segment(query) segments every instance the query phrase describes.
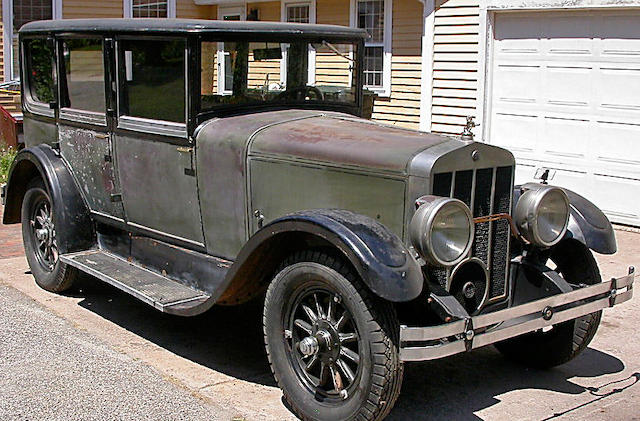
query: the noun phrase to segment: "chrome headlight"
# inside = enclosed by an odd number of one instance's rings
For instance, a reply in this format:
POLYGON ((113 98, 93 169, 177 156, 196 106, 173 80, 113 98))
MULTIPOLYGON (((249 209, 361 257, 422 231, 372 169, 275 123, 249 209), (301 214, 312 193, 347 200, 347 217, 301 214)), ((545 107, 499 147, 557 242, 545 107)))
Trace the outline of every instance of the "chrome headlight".
POLYGON ((566 232, 570 213, 569 200, 566 194, 562 189, 550 186, 529 184, 525 186, 527 190, 519 197, 514 213, 514 220, 521 234, 532 244, 544 247, 553 246, 563 238, 566 232))
POLYGON ((433 196, 425 196, 419 199, 420 206, 412 218, 410 226, 410 240, 418 252, 424 259, 433 264, 443 266, 454 266, 467 256, 472 245, 474 234, 474 227, 471 212, 464 203, 456 199, 433 196))

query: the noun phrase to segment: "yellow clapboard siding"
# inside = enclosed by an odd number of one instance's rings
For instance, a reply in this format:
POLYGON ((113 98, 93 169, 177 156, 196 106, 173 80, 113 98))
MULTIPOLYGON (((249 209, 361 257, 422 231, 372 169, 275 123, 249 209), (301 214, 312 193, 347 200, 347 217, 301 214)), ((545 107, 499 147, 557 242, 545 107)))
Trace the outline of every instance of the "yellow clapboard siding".
POLYGON ((477 70, 477 62, 459 62, 439 61, 435 61, 433 66, 434 70, 457 70, 472 71, 477 70))
POLYGON ((450 106, 432 105, 432 114, 438 114, 452 116, 457 116, 464 117, 475 114, 475 106, 469 107, 460 107, 450 106))
POLYGON ((204 6, 196 5, 193 0, 176 0, 176 17, 179 18, 204 19, 217 19, 217 10, 214 10, 213 6, 206 5, 204 6))
POLYGON ((434 54, 433 59, 435 61, 444 61, 463 62, 467 62, 471 61, 473 62, 477 62, 478 56, 478 52, 438 52, 434 54))
POLYGON ((433 87, 436 88, 459 89, 466 90, 471 90, 475 91, 477 88, 477 82, 474 80, 467 80, 445 79, 433 79, 433 87))
MULTIPOLYGON (((475 108, 476 104, 476 97, 471 98, 449 97, 434 96, 432 100, 433 106, 461 107, 468 108, 475 108)), ((438 110, 432 109, 433 112, 437 112, 438 110)))
POLYGON ((448 44, 471 43, 478 43, 479 39, 478 34, 438 34, 434 36, 434 44, 448 44))
POLYGON ((477 55, 478 49, 478 44, 470 43, 467 44, 463 43, 457 44, 434 44, 434 53, 446 52, 465 53, 476 53, 477 55))
POLYGON ((452 135, 460 135, 462 132, 461 126, 457 125, 453 125, 437 123, 432 123, 431 128, 431 132, 436 133, 440 133, 452 135))
POLYGON ((477 81, 477 71, 469 71, 465 72, 461 71, 434 71, 434 79, 451 79, 472 80, 477 81))
POLYGON ((340 0, 318 0, 316 6, 316 22, 324 24, 332 24, 336 25, 349 26, 350 22, 349 20, 350 6, 348 1, 340 0))
POLYGON ((475 6, 479 6, 479 0, 437 0, 437 8, 445 8, 449 7, 453 8, 466 7, 475 6))
POLYGON ((269 2, 251 3, 247 3, 247 13, 254 9, 258 9, 258 19, 261 21, 281 21, 281 5, 280 1, 271 1, 269 2))
POLYGON ((119 18, 123 17, 124 8, 122 0, 102 0, 97 8, 96 3, 94 3, 83 0, 64 0, 62 3, 62 14, 63 18, 119 18))
MULTIPOLYGON (((432 122, 436 123, 440 123, 463 126, 466 124, 466 116, 457 116, 446 114, 446 115, 434 113, 432 116, 432 122)), ((470 114, 475 116, 475 112, 470 114)))
POLYGON ((478 15, 468 16, 446 16, 438 17, 437 14, 435 18, 436 22, 436 25, 466 25, 470 24, 479 25, 480 20, 478 15))
POLYGON ((473 89, 459 89, 445 88, 441 88, 433 87, 433 96, 435 97, 458 98, 475 99, 477 90, 473 89))
POLYGON ((437 35, 466 34, 479 34, 479 24, 468 24, 466 25, 434 25, 434 34, 437 35))
POLYGON ((436 17, 455 16, 474 16, 479 14, 479 5, 474 6, 450 7, 442 7, 436 10, 435 15, 436 17))

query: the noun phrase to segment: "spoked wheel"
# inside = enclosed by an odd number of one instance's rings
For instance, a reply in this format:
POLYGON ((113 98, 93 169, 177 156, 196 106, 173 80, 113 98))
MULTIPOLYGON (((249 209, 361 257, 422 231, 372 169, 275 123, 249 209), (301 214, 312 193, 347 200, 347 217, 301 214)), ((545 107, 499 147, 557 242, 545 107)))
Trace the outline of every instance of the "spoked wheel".
POLYGON ((48 199, 45 195, 39 195, 34 199, 28 222, 31 232, 31 239, 35 242, 34 246, 36 257, 39 263, 45 270, 52 271, 58 260, 58 249, 55 234, 55 228, 53 222, 51 210, 51 205, 48 199))
POLYGON ((342 304, 342 300, 339 294, 320 283, 310 283, 307 287, 302 288, 297 298, 289 304, 285 318, 288 322, 285 334, 293 365, 298 376, 309 390, 325 399, 344 400, 356 385, 356 380, 360 375, 360 351, 359 336, 351 314, 342 304))
MULTIPOLYGON (((524 365, 539 368, 548 368, 563 364, 578 356, 588 345, 594 337, 601 320, 602 310, 578 318, 554 325, 548 329, 536 331, 495 344, 496 348, 508 358, 524 365)), ((601 282, 601 276, 596 262, 591 252, 583 244, 573 240, 564 240, 552 248, 547 266, 559 273, 569 284, 576 285, 582 284, 591 285, 601 282)))
POLYGON ((31 271, 38 285, 47 290, 55 292, 60 292, 70 288, 77 276, 77 270, 59 262, 59 250, 56 235, 52 202, 48 193, 42 181, 38 179, 30 183, 23 200, 22 209, 22 233, 25 252, 31 271))
POLYGON ((380 420, 389 413, 399 393, 403 367, 398 356, 399 326, 393 306, 371 294, 347 265, 340 260, 319 252, 299 252, 287 260, 268 288, 265 300, 264 317, 265 344, 273 373, 287 400, 296 415, 306 420, 380 420))

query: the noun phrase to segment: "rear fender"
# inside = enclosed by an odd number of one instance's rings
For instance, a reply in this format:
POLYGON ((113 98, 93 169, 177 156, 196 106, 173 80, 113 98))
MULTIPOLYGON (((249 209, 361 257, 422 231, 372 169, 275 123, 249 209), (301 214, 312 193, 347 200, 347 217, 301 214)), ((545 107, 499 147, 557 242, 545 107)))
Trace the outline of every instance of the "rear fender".
MULTIPOLYGON (((417 297, 422 291, 424 278, 419 264, 403 244, 399 238, 380 223, 368 217, 344 210, 321 209, 294 213, 275 220, 260 230, 246 243, 227 275, 225 289, 234 289, 229 287, 237 277, 247 277, 247 267, 253 265, 263 266, 265 260, 282 258, 276 255, 296 241, 296 237, 315 238, 336 249, 349 261, 372 292, 385 299, 395 302, 409 301, 417 297), (288 238, 284 241, 276 241, 277 238, 288 238)), ((229 295, 226 290, 224 295, 229 295)))
POLYGON ((3 224, 21 223, 21 212, 22 204, 28 183, 38 176, 43 180, 53 203, 53 211, 58 246, 60 253, 65 253, 84 250, 92 246, 95 242, 95 235, 93 225, 88 208, 80 195, 72 175, 57 152, 48 145, 42 144, 37 146, 20 150, 11 166, 6 191, 6 201, 3 218, 3 224))

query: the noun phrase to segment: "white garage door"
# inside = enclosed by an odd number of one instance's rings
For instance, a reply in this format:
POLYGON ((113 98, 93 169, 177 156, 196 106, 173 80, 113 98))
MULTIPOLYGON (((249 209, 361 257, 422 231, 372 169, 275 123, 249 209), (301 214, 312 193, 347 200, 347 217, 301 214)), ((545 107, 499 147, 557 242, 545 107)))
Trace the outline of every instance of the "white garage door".
POLYGON ((492 46, 489 111, 490 121, 487 138, 490 142, 511 149, 517 160, 516 182, 531 181, 537 167, 556 169, 556 177, 549 183, 567 187, 590 199, 602 209, 612 221, 640 226, 640 11, 584 11, 497 13, 495 19, 495 38, 492 46))

